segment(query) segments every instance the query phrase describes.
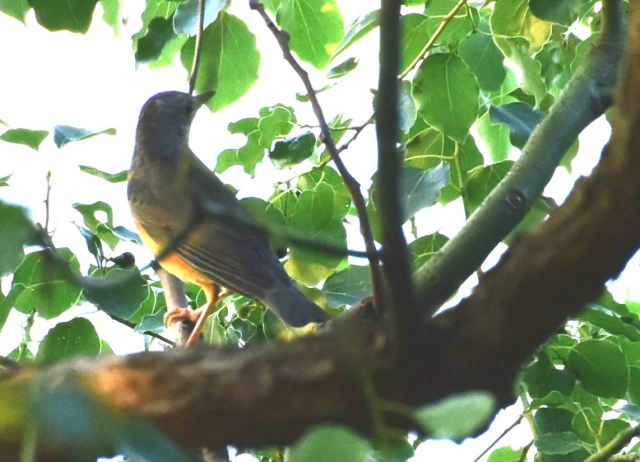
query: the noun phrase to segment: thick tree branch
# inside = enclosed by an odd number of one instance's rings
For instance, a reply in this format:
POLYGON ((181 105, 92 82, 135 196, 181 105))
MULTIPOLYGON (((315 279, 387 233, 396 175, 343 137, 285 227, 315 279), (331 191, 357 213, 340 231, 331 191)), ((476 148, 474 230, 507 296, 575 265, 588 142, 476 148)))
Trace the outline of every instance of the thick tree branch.
POLYGON ((552 176, 563 155, 584 128, 603 113, 610 106, 616 81, 618 67, 624 48, 623 6, 619 0, 604 1, 604 24, 601 39, 594 47, 547 115, 536 128, 523 149, 522 154, 510 172, 490 194, 471 217, 461 231, 416 273, 416 284, 419 298, 425 300, 430 312, 434 312, 481 264, 487 256, 495 247, 523 218, 552 176))
MULTIPOLYGON (((520 237, 492 270, 487 273, 471 296, 454 309, 422 323, 439 329, 440 339, 437 349, 419 345, 400 365, 394 362, 383 328, 346 315, 318 335, 289 342, 252 346, 243 350, 196 348, 187 350, 72 361, 41 370, 25 367, 0 377, 0 408, 12 410, 0 419, 0 446, 7 461, 15 460, 25 433, 33 421, 33 384, 48 393, 77 382, 118 416, 146 418, 186 447, 217 447, 229 443, 254 446, 291 442, 314 424, 335 422, 369 433, 373 423, 363 388, 367 380, 381 399, 412 406, 436 400, 452 393, 475 389, 492 390, 503 404, 512 398, 512 380, 523 362, 549 337, 562 322, 599 294, 605 282, 620 272, 633 252, 640 248, 640 155, 640 106, 640 8, 634 3, 630 29, 632 45, 619 92, 613 135, 608 151, 591 177, 580 182, 565 204, 533 232, 520 237), (397 380, 399 371, 411 380, 397 380)), ((47 428, 40 428, 41 460, 48 460, 44 452, 84 443, 75 438, 55 442, 47 428)), ((413 422, 399 416, 385 414, 386 424, 409 429, 413 422)))
POLYGON ((405 347, 412 348, 411 343, 417 336, 415 320, 419 317, 416 305, 407 245, 402 226, 406 219, 404 199, 401 194, 403 156, 398 148, 399 136, 399 90, 397 77, 400 65, 400 45, 401 41, 400 18, 400 0, 383 0, 380 16, 380 69, 375 113, 378 151, 378 175, 379 181, 377 202, 382 226, 383 256, 383 270, 387 291, 384 296, 385 312, 391 322, 400 354, 404 354, 405 347))
POLYGON ((382 283, 380 267, 380 260, 376 254, 376 249, 364 198, 360 189, 360 185, 357 181, 349 172, 340 157, 340 152, 336 146, 315 90, 305 69, 300 65, 291 52, 289 45, 289 38, 286 32, 279 29, 266 12, 264 5, 257 0, 249 0, 249 7, 258 12, 278 43, 283 53, 284 58, 300 78, 304 86, 321 129, 321 137, 335 165, 350 193, 360 222, 360 231, 363 238, 370 265, 374 300, 379 302, 382 283))

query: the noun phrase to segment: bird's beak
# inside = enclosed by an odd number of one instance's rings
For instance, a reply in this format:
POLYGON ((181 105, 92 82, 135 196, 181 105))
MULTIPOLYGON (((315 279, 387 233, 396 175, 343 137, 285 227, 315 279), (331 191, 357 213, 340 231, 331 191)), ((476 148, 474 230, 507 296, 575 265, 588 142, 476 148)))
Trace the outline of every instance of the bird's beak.
POLYGON ((215 91, 208 91, 195 96, 194 97, 195 102, 196 100, 198 106, 200 106, 204 104, 210 100, 213 96, 215 93, 215 91))

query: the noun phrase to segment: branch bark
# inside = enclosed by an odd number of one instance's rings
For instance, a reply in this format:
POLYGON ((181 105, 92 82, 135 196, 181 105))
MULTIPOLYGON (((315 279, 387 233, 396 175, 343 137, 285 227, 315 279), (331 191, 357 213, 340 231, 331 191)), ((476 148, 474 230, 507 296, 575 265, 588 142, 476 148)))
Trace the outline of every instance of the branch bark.
MULTIPOLYGON (((13 410, 0 418, 0 447, 11 456, 18 454, 22 438, 33 422, 32 391, 35 384, 48 391, 75 383, 117 415, 147 419, 186 447, 218 447, 227 443, 255 446, 290 443, 312 425, 323 423, 341 423, 366 433, 372 431, 372 405, 362 390, 368 382, 380 398, 412 406, 436 400, 452 393, 476 389, 491 390, 503 404, 512 399, 512 381, 522 363, 569 317, 600 292, 607 280, 617 275, 640 244, 640 155, 640 106, 640 7, 634 3, 629 30, 631 47, 619 90, 617 111, 611 145, 591 177, 580 182, 565 204, 536 230, 519 238, 494 269, 487 273, 472 295, 455 308, 437 317, 415 321, 425 328, 438 331, 436 346, 428 339, 399 364, 394 361, 382 326, 346 314, 317 335, 284 343, 251 346, 243 350, 200 348, 159 353, 143 353, 122 357, 75 360, 48 368, 23 368, 0 376, 0 408, 13 410), (397 380, 399 372, 409 380, 397 380)), ((38 460, 55 460, 56 449, 81 442, 71 439, 63 442, 47 441, 48 429, 40 429, 41 445, 54 455, 38 460)), ((387 424, 409 429, 413 423, 400 416, 383 414, 387 424)))
POLYGON ((617 72, 624 49, 624 17, 622 1, 618 0, 606 0, 604 4, 604 18, 601 39, 592 50, 547 115, 536 128, 523 149, 521 156, 509 173, 489 195, 468 221, 461 231, 416 273, 416 284, 419 298, 427 301, 428 312, 434 313, 482 263, 487 256, 495 247, 524 217, 551 178, 563 155, 584 128, 610 107, 617 78, 617 72))

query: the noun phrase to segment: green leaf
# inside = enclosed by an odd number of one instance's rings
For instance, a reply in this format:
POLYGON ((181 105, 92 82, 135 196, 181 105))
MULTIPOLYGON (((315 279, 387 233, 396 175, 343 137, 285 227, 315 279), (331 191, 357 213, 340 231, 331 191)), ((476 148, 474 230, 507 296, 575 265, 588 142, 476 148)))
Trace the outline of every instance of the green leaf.
POLYGON ((120 13, 120 0, 100 0, 101 5, 103 9, 103 19, 107 25, 113 28, 116 33, 119 31, 121 18, 120 13))
MULTIPOLYGON (((173 17, 173 27, 176 34, 186 34, 192 36, 197 34, 199 21, 199 0, 187 0, 180 3, 177 8, 173 17)), ((227 0, 205 0, 204 28, 205 28, 216 20, 220 12, 227 5, 227 0)))
POLYGON ((491 35, 480 32, 476 32, 467 37, 461 44, 459 50, 460 56, 464 62, 476 77, 480 88, 485 91, 495 91, 499 89, 506 77, 506 71, 503 63, 504 57, 501 51, 495 44, 491 35))
MULTIPOLYGON (((337 219, 334 212, 335 194, 332 187, 326 183, 321 183, 313 190, 304 190, 299 197, 288 223, 294 231, 312 239, 346 248, 346 233, 342 219, 337 219)), ((297 280, 310 285, 316 284, 334 272, 344 257, 301 246, 291 246, 291 253, 285 266, 288 272, 297 280)))
POLYGON ((529 5, 531 12, 537 17, 541 19, 569 26, 579 17, 589 10, 595 0, 530 0, 529 5))
MULTIPOLYGON (((214 112, 234 102, 244 95, 257 80, 260 61, 260 54, 256 47, 256 39, 247 26, 241 19, 225 12, 220 12, 218 18, 204 30, 202 38, 202 52, 199 71, 195 89, 197 93, 213 90, 217 93, 207 104, 214 112)), ((195 37, 191 37, 184 45, 181 52, 181 62, 188 72, 192 67, 195 43, 195 37)))
POLYGON ((24 23, 26 15, 30 8, 27 0, 0 0, 0 10, 8 15, 13 17, 24 23))
POLYGON ((466 211, 468 216, 475 211, 485 198, 507 174, 513 165, 514 161, 505 161, 473 170, 469 177, 464 190, 463 197, 466 211))
POLYGON ((405 220, 409 219, 422 209, 435 204, 441 191, 449 182, 449 165, 446 163, 442 163, 437 166, 430 169, 419 169, 411 167, 404 167, 403 172, 402 197, 405 197, 405 220))
POLYGON ((260 130, 260 144, 266 148, 270 147, 276 138, 287 135, 295 125, 297 121, 293 108, 280 104, 269 107, 264 107, 259 110, 259 118, 256 129, 260 130))
POLYGON ((629 423, 624 421, 620 419, 610 419, 602 421, 602 426, 599 437, 599 443, 601 447, 606 445, 622 432, 628 430, 630 427, 629 423))
POLYGON ((607 340, 586 340, 576 345, 569 355, 569 365, 580 381, 585 390, 598 396, 605 397, 623 397, 626 393, 628 382, 628 367, 624 355, 617 345, 607 340))
POLYGON ((0 136, 0 140, 12 143, 25 145, 37 151, 43 140, 48 136, 49 132, 41 130, 33 130, 21 128, 11 129, 6 131, 0 136))
POLYGON ((346 428, 337 426, 319 426, 306 434, 292 447, 288 458, 288 462, 307 462, 311 461, 318 462, 362 462, 372 450, 367 441, 346 428))
POLYGON ((290 167, 297 164, 310 157, 313 153, 315 146, 316 139, 313 133, 309 132, 299 136, 282 141, 278 141, 269 156, 275 166, 281 169, 286 167, 290 167))
POLYGON ((487 460, 487 462, 521 462, 522 456, 522 450, 515 450, 510 447, 503 447, 497 449, 493 451, 487 460))
POLYGON ((509 127, 511 143, 517 147, 522 148, 535 128, 545 115, 543 112, 533 110, 528 104, 520 102, 516 102, 498 106, 491 106, 489 111, 490 117, 492 122, 505 124, 509 127))
POLYGON ((369 266, 361 266, 351 265, 346 269, 334 274, 325 281, 322 291, 326 298, 328 303, 336 307, 344 305, 355 305, 371 293, 371 274, 369 266))
POLYGON ((174 39, 176 38, 171 20, 167 18, 157 17, 152 19, 148 26, 146 34, 137 40, 135 56, 136 62, 141 63, 150 63, 159 59, 165 46, 174 39))
POLYGON ((140 274, 137 268, 126 269, 114 268, 103 273, 99 270, 95 272, 89 277, 84 279, 82 285, 85 299, 107 313, 122 318, 127 319, 136 312, 149 295, 149 289, 145 281, 140 274))
POLYGON ((58 125, 54 127, 54 142, 59 149, 72 142, 84 140, 102 134, 115 135, 117 131, 113 128, 111 128, 99 131, 93 131, 81 128, 63 125, 58 125))
POLYGON ((79 167, 82 172, 90 174, 97 177, 105 180, 111 183, 119 183, 127 181, 128 175, 128 170, 124 170, 116 173, 111 173, 105 172, 90 166, 80 165, 79 167))
POLYGON ((482 427, 493 415, 495 408, 495 400, 491 394, 485 392, 475 391, 451 396, 431 405, 424 406, 416 411, 416 417, 427 432, 436 438, 442 438, 461 439, 473 433, 482 427))
POLYGON ((37 21, 44 27, 51 31, 68 30, 73 32, 86 33, 90 26, 94 9, 98 0, 28 0, 35 11, 37 21))
POLYGON ((488 111, 478 119, 475 126, 481 139, 479 145, 483 142, 486 147, 488 156, 494 164, 507 160, 509 154, 512 147, 510 136, 509 128, 502 124, 496 124, 492 123, 488 111))
POLYGON ((68 248, 60 248, 55 251, 61 262, 54 261, 48 250, 40 250, 26 255, 22 262, 16 270, 13 277, 11 293, 16 293, 14 307, 24 313, 28 313, 35 308, 39 315, 46 319, 54 318, 65 311, 76 303, 80 295, 80 287, 70 281, 70 275, 79 276, 79 262, 68 248))
POLYGON ((582 448, 582 444, 575 434, 567 431, 568 432, 553 433, 538 435, 535 439, 535 446, 541 453, 553 455, 567 455, 582 448))
POLYGON ((455 148, 455 143, 441 132, 433 128, 429 127, 421 131, 408 141, 405 146, 405 161, 408 166, 419 168, 431 168, 443 162, 453 160, 455 148))
POLYGON ((347 31, 339 45, 338 45, 334 54, 334 57, 341 53, 363 37, 376 27, 379 25, 379 11, 375 10, 364 14, 358 17, 347 27, 347 31))
POLYGON ((351 57, 339 64, 330 69, 327 74, 327 79, 336 79, 342 77, 346 75, 352 71, 357 67, 358 61, 355 57, 351 57))
POLYGON ((36 358, 39 362, 50 363, 78 356, 97 356, 100 352, 100 339, 92 323, 88 320, 84 318, 75 318, 70 321, 60 323, 51 329, 44 338, 41 344, 36 358))
POLYGON ((8 180, 11 178, 12 174, 10 174, 3 177, 0 177, 0 187, 5 187, 9 186, 8 180))
POLYGON ((491 28, 493 33, 498 36, 515 37, 523 37, 536 49, 540 49, 548 39, 551 33, 551 24, 534 16, 529 9, 529 0, 496 0, 491 19, 491 28))
POLYGON ((78 225, 78 229, 84 238, 88 249, 90 253, 96 257, 98 263, 104 255, 102 244, 100 240, 97 236, 87 229, 78 225))
POLYGON ((85 226, 93 233, 104 240, 113 250, 120 239, 113 233, 113 212, 110 205, 103 201, 99 201, 91 204, 74 204, 73 208, 77 210, 82 215, 85 226))
MULTIPOLYGON (((472 32, 479 21, 477 10, 469 4, 459 10, 449 21, 446 27, 436 41, 435 45, 446 47, 455 47, 472 32)), ((458 2, 458 0, 430 0, 426 6, 425 13, 429 18, 432 32, 428 35, 428 39, 439 26, 445 17, 449 15, 458 2)))
MULTIPOLYGON (((449 163, 441 163, 432 168, 426 169, 421 169, 407 166, 403 167, 402 174, 401 195, 405 201, 404 206, 404 222, 412 217, 419 211, 436 203, 440 194, 443 189, 449 182, 449 163)), ((370 200, 367 209, 371 218, 371 225, 373 229, 374 238, 380 241, 382 229, 378 209, 378 204, 380 200, 379 194, 378 177, 376 172, 372 179, 372 185, 369 191, 370 200)))
POLYGON ((414 125, 417 118, 417 110, 415 102, 412 95, 412 86, 410 82, 404 80, 400 82, 399 89, 399 119, 400 117, 399 127, 402 132, 407 133, 414 125))
POLYGON ((322 68, 326 66, 337 49, 344 35, 343 19, 335 0, 282 0, 277 13, 277 22, 290 36, 290 47, 298 56, 302 60, 311 64, 317 68, 322 68))
POLYGON ((420 237, 409 244, 408 249, 411 255, 414 269, 416 269, 420 267, 430 259, 445 245, 448 240, 447 236, 437 233, 434 234, 420 237))
POLYGON ((418 69, 413 84, 413 94, 417 104, 419 114, 431 125, 457 141, 462 142, 467 135, 470 127, 476 119, 479 108, 478 98, 479 91, 476 79, 459 57, 451 54, 431 54, 418 69))
POLYGON ((229 124, 228 129, 230 133, 247 135, 247 140, 244 146, 236 149, 228 149, 219 154, 215 171, 221 173, 233 165, 241 165, 248 174, 253 175, 257 164, 262 160, 266 151, 270 149, 275 139, 282 137, 289 133, 297 121, 293 108, 279 104, 274 106, 261 108, 259 112, 259 118, 246 118, 229 124))
POLYGON ((535 398, 541 398, 546 396, 551 392, 556 391, 569 397, 575 385, 575 378, 569 370, 555 368, 545 353, 541 353, 535 361, 525 369, 522 378, 526 384, 528 393, 535 398))
POLYGON ((401 16, 401 26, 402 40, 401 45, 401 63, 399 73, 404 74, 412 63, 418 58, 427 42, 428 42, 434 31, 432 23, 428 17, 422 14, 413 13, 401 16))
POLYGON ((298 188, 303 191, 308 190, 315 190, 323 184, 328 184, 333 190, 334 194, 333 211, 334 211, 333 218, 338 219, 342 219, 349 211, 352 201, 351 195, 338 172, 331 167, 326 166, 320 169, 316 168, 298 178, 298 188))
POLYGON ((3 236, 0 240, 0 277, 12 272, 18 267, 24 256, 23 246, 31 241, 35 236, 35 228, 27 216, 25 210, 21 208, 0 202, 0 236, 3 236))
POLYGON ((568 431, 572 431, 572 420, 574 416, 574 413, 567 410, 559 408, 548 407, 544 408, 538 409, 534 416, 538 432, 541 434, 554 433, 568 431))
MULTIPOLYGON (((578 318, 579 320, 588 322, 595 326, 599 327, 612 334, 617 335, 623 335, 629 339, 636 342, 640 341, 640 331, 637 326, 632 325, 634 320, 631 316, 628 320, 622 319, 614 314, 610 314, 605 311, 599 309, 588 307, 580 313, 578 318)), ((638 324, 637 319, 634 321, 638 324)))

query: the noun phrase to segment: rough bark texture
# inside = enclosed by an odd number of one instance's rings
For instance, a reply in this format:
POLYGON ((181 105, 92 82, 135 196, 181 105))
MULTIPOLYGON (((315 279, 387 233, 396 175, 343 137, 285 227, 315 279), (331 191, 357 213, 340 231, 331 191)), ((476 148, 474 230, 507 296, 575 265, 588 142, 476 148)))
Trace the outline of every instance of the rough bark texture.
MULTIPOLYGON (((428 334, 410 357, 394 358, 380 326, 356 316, 343 317, 318 335, 285 343, 249 347, 243 350, 200 348, 108 358, 75 361, 40 370, 25 369, 0 377, 0 399, 10 399, 19 406, 29 384, 38 383, 46 389, 54 389, 76 381, 119 415, 145 417, 185 447, 217 447, 227 444, 258 446, 291 442, 312 425, 329 422, 345 424, 366 433, 372 429, 371 406, 362 390, 369 382, 379 397, 410 405, 430 402, 460 390, 483 389, 493 391, 503 403, 510 400, 512 381, 523 362, 570 316, 599 294, 605 282, 619 273, 640 242, 640 105, 640 8, 636 8, 629 26, 631 51, 622 74, 613 139, 601 163, 591 177, 580 182, 567 202, 536 230, 517 240, 494 269, 485 275, 472 295, 456 308, 432 320, 417 321, 428 334)), ((27 417, 0 418, 0 445, 17 455, 27 417)), ((409 429, 413 423, 393 416, 385 416, 395 425, 409 429)))

